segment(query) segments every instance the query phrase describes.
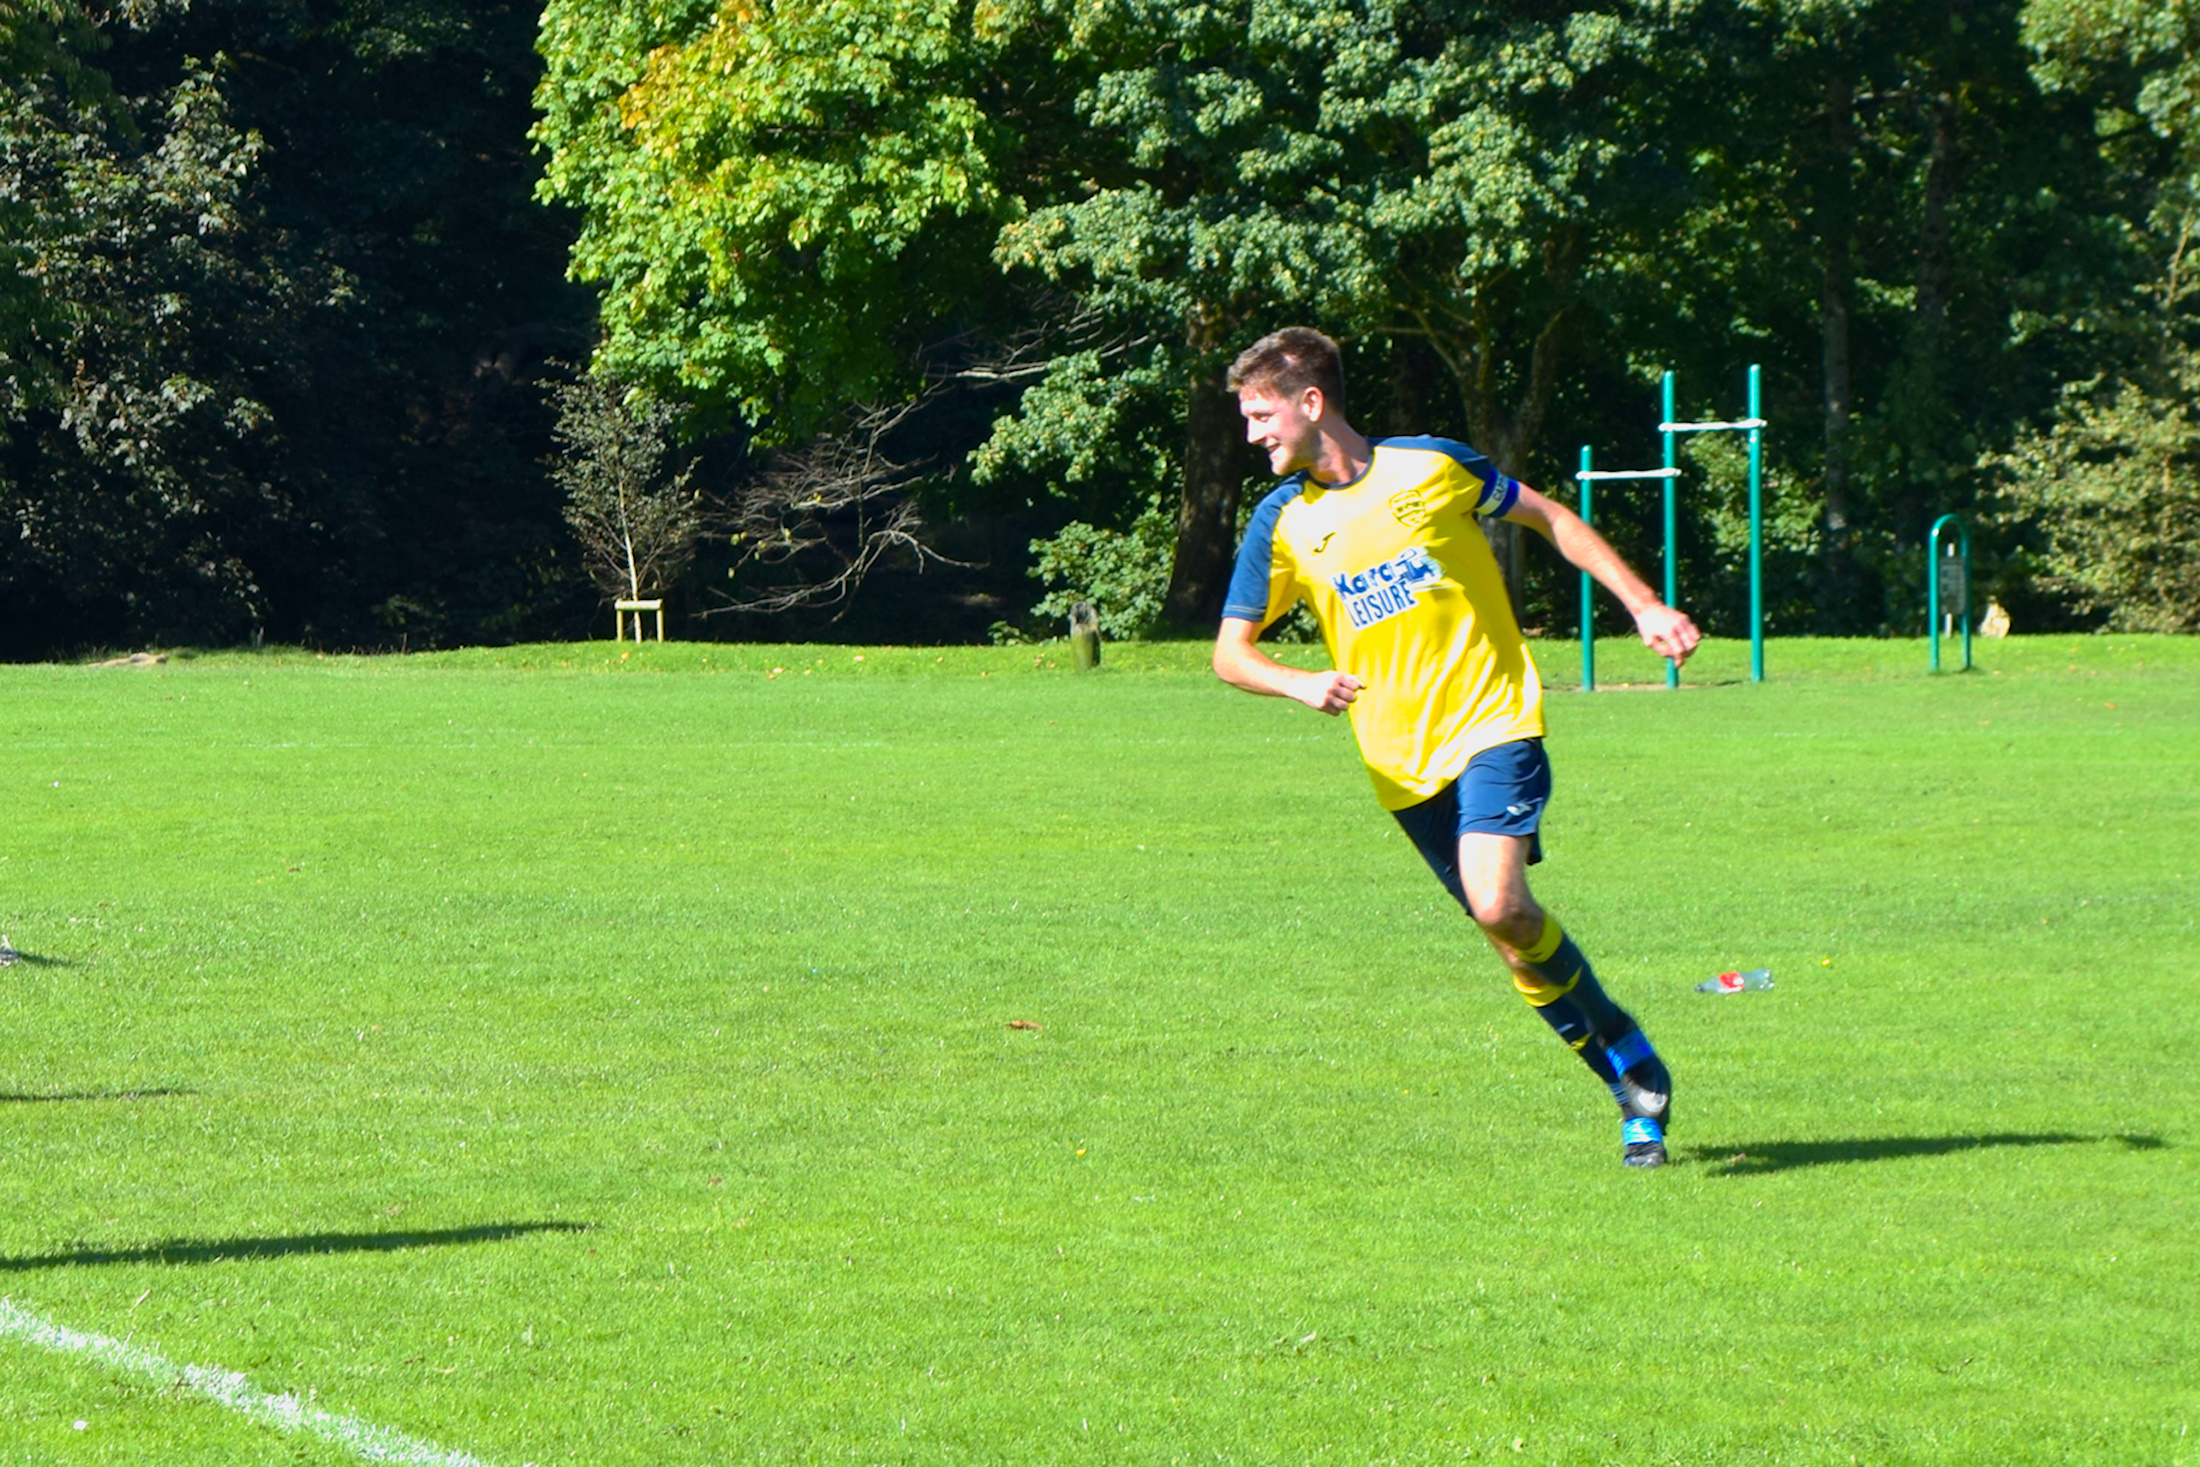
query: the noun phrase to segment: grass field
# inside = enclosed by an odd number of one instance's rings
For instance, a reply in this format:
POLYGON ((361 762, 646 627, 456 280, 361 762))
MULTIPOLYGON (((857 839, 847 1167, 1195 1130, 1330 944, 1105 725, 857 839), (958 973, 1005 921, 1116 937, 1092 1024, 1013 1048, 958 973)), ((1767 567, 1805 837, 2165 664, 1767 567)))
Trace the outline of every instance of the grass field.
MULTIPOLYGON (((221 654, 145 668, 0 668, 0 925, 27 959, 0 972, 0 1296, 0 1464, 355 1462, 367 1426, 405 1433, 422 1463, 831 1463, 2200 1463, 2200 1106, 2200 639, 2042 638, 1979 644, 1980 671, 1929 679, 1920 642, 1774 643, 1767 686, 1745 684, 1746 646, 1709 648, 1697 688, 1549 698, 1557 789, 1537 885, 1673 1062, 1675 1165, 1624 1172, 1611 1102, 1533 1017, 1370 797, 1344 725, 1216 685, 1195 646, 1114 647, 1098 674, 1071 674, 1063 650, 557 646, 375 660, 221 654), (289 1434, 161 1364, 212 1366, 360 1428, 289 1434), (1772 967, 1771 993, 1700 997, 1692 984, 1734 965, 1772 967), (128 1342, 138 1364, 52 1347, 56 1328, 128 1342)), ((1609 643, 1600 676, 1648 684, 1657 665, 1609 643)), ((1578 654, 1558 643, 1541 660, 1564 688, 1578 654)))

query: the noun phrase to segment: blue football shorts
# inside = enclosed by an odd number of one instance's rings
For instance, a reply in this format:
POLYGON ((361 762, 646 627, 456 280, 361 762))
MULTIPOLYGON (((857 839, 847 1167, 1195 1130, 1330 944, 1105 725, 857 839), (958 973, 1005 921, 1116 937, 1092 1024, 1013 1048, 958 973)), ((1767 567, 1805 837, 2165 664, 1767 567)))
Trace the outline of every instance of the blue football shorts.
POLYGON ((1447 891, 1466 908, 1458 867, 1459 836, 1474 832, 1526 837, 1529 841, 1528 864, 1541 862, 1540 819, 1551 792, 1551 770, 1540 738, 1501 744, 1477 753, 1455 782, 1428 800, 1392 813, 1447 891))

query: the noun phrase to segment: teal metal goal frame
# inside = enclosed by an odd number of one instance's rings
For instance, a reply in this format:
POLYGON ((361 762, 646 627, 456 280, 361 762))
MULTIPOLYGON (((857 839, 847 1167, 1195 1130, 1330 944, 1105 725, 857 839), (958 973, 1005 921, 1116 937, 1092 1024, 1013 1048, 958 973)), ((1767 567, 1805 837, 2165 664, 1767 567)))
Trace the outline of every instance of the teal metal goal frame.
MULTIPOLYGON (((1928 536, 1927 616, 1930 645, 1930 672, 1941 671, 1941 652, 1940 648, 1942 617, 1940 590, 1940 549, 1942 530, 1952 522, 1956 526, 1960 548, 1963 590, 1962 631, 1963 671, 1973 670, 1972 643, 1970 549, 1967 525, 1958 513, 1946 513, 1934 521, 1928 536)), ((1949 559, 1955 559, 1959 551, 1952 546, 1949 559)))
MULTIPOLYGON (((1751 648, 1751 682, 1764 681, 1762 564, 1762 433, 1767 424, 1761 413, 1761 367, 1753 363, 1747 371, 1747 415, 1737 420, 1680 423, 1675 417, 1675 373, 1669 369, 1662 374, 1661 420, 1658 426, 1663 448, 1661 469, 1596 471, 1591 445, 1582 444, 1577 478, 1579 514, 1586 524, 1594 525, 1592 484, 1596 481, 1660 480, 1663 484, 1664 602, 1677 607, 1677 481, 1683 472, 1676 466, 1678 434, 1743 431, 1748 437, 1749 564, 1751 648)), ((1593 606, 1595 581, 1587 572, 1581 574, 1582 685, 1585 692, 1595 689, 1593 606)), ((1669 657, 1666 661, 1666 686, 1670 689, 1679 685, 1678 663, 1669 657)))

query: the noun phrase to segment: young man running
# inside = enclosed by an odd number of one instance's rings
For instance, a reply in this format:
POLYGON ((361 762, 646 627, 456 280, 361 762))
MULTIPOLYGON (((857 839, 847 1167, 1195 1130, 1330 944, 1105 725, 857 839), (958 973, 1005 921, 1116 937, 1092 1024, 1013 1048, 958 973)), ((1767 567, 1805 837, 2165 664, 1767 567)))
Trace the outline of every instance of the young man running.
POLYGON ((1292 698, 1331 716, 1348 710, 1380 804, 1392 812, 1446 888, 1480 926, 1528 1002, 1608 1087, 1621 1108, 1624 1164, 1649 1168, 1663 1164, 1672 1082, 1638 1024, 1605 994, 1584 954, 1529 892, 1525 867, 1542 859, 1537 828, 1550 789, 1539 681, 1478 518, 1498 516, 1533 529, 1625 603, 1649 648, 1683 661, 1700 640, 1688 616, 1663 604, 1602 537, 1571 512, 1498 471, 1464 443, 1427 436, 1367 440, 1346 421, 1340 357, 1334 341, 1309 328, 1289 328, 1264 338, 1237 358, 1229 376, 1253 443, 1286 481, 1257 507, 1240 551, 1212 661, 1220 678, 1249 692, 1292 698), (1275 662, 1255 646, 1260 631, 1303 599, 1320 621, 1335 671, 1306 672, 1275 662))

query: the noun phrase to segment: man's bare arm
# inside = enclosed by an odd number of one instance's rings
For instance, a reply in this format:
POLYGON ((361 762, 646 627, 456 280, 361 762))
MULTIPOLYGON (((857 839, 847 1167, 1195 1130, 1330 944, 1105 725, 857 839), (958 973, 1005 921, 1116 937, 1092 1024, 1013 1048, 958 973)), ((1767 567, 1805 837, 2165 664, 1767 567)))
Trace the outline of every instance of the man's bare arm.
POLYGON ((1355 700, 1364 685, 1359 678, 1342 671, 1305 671, 1286 666, 1263 654, 1256 645, 1260 627, 1252 621, 1227 616, 1221 623, 1213 655, 1213 667, 1218 677, 1234 686, 1260 695, 1290 697, 1330 716, 1339 714, 1355 700))
POLYGON ((1663 604, 1651 587, 1626 564, 1609 542, 1573 512, 1523 484, 1513 509, 1503 517, 1541 533, 1567 561, 1584 571, 1619 598, 1634 619, 1644 643, 1659 654, 1683 663, 1701 640, 1701 635, 1688 615, 1663 604))

